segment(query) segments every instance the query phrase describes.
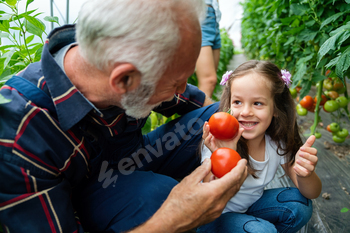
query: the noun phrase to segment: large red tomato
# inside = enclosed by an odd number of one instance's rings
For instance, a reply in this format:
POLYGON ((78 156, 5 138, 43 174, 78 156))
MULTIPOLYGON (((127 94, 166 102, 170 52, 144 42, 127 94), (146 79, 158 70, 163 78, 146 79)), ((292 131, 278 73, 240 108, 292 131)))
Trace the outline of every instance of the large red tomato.
POLYGON ((314 99, 310 96, 309 95, 305 96, 300 102, 300 104, 303 108, 310 109, 311 109, 314 103, 314 99))
POLYGON ((239 128, 239 124, 236 118, 228 113, 224 112, 218 112, 213 114, 210 118, 208 122, 210 129, 210 131, 215 138, 222 140, 232 139, 237 133, 239 128))
POLYGON ((241 158, 239 154, 234 150, 232 149, 223 147, 218 149, 214 151, 211 157, 212 168, 211 169, 212 172, 216 177, 220 178, 233 169, 241 158))

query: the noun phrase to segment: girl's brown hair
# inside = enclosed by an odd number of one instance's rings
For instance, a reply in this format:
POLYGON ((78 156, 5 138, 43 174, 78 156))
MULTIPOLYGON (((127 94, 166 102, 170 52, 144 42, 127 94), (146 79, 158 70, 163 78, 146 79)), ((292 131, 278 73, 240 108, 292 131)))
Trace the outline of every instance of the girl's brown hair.
MULTIPOLYGON (((274 103, 274 115, 271 123, 266 132, 277 145, 277 153, 281 156, 286 156, 287 164, 290 165, 294 163, 296 153, 303 144, 300 136, 296 118, 296 112, 295 103, 290 93, 289 89, 281 78, 282 76, 280 69, 273 63, 266 61, 261 61, 251 60, 240 65, 230 76, 224 88, 221 98, 219 110, 222 111, 228 111, 231 106, 231 86, 234 79, 238 77, 241 77, 253 72, 258 74, 270 81, 271 92, 274 103)), ((249 162, 249 153, 247 144, 245 139, 241 138, 238 143, 237 148, 237 152, 248 161, 248 168, 255 178, 255 170, 249 162)))

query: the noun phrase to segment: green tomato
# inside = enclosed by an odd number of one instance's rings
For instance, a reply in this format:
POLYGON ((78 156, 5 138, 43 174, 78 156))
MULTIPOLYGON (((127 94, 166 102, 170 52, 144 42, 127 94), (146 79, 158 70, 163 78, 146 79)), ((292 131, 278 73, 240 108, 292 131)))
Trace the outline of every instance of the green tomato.
POLYGON ((333 83, 331 79, 325 79, 323 82, 323 87, 327 90, 332 90, 333 88, 333 83))
POLYGON ((335 133, 339 131, 340 129, 340 127, 338 123, 334 122, 330 124, 330 129, 332 133, 335 133))
POLYGON ((334 142, 339 143, 343 143, 345 140, 345 138, 338 137, 337 135, 333 135, 332 139, 333 139, 334 142))
POLYGON ((341 138, 346 138, 347 137, 349 133, 347 129, 344 128, 336 132, 336 136, 340 137, 341 138))
POLYGON ((294 88, 289 88, 289 90, 291 94, 292 98, 296 98, 297 96, 297 90, 294 88))
POLYGON ((322 137, 322 134, 318 132, 315 132, 315 137, 318 139, 322 137))
POLYGON ((308 111, 305 107, 304 109, 300 104, 297 104, 296 108, 297 112, 298 115, 303 116, 307 115, 308 111))
POLYGON ((348 99, 344 96, 339 96, 341 97, 337 97, 335 100, 339 105, 339 107, 343 108, 347 106, 348 102, 348 99))
POLYGON ((323 107, 325 111, 329 112, 333 112, 337 110, 339 108, 339 104, 334 100, 330 100, 326 101, 326 102, 323 107))

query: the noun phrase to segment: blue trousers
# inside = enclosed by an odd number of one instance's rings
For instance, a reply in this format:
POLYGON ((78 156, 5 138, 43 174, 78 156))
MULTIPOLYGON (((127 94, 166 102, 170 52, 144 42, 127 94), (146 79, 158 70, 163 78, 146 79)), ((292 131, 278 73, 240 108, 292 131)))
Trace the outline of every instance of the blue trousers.
MULTIPOLYGON (((200 163, 199 145, 202 137, 202 126, 218 108, 219 102, 212 105, 198 109, 172 121, 143 136, 143 140, 142 147, 111 165, 107 161, 101 162, 100 172, 83 184, 75 188, 72 199, 82 225, 85 231, 94 232, 122 232, 138 226, 147 220, 157 211, 172 189, 179 182, 175 179, 180 179, 191 173, 200 163)), ((135 136, 135 140, 138 140, 138 136, 135 136)))
POLYGON ((311 217, 313 209, 312 206, 312 201, 302 196, 298 189, 294 188, 279 188, 275 189, 266 190, 261 198, 257 201, 244 213, 238 213, 230 212, 222 214, 219 218, 212 222, 198 228, 197 232, 219 232, 226 233, 230 232, 239 233, 277 233, 275 232, 291 233, 296 232, 304 226, 308 222, 311 217))

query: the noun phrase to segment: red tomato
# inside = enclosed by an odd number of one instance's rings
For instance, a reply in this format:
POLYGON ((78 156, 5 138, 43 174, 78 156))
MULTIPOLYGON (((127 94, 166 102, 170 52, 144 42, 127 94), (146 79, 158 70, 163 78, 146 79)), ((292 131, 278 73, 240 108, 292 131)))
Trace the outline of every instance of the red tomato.
MULTIPOLYGON (((324 105, 324 103, 328 100, 326 96, 322 94, 321 97, 320 105, 324 105)), ((317 103, 317 96, 314 97, 314 102, 317 103)))
POLYGON ((330 128, 330 125, 327 125, 327 129, 326 127, 327 131, 332 132, 330 128))
POLYGON ((228 113, 224 112, 218 112, 213 114, 210 118, 208 122, 210 129, 210 131, 214 137, 221 140, 225 140, 233 138, 237 133, 239 128, 239 124, 236 118, 228 113))
POLYGON ((309 95, 305 96, 300 102, 300 104, 303 108, 310 109, 311 109, 314 103, 314 99, 310 96, 309 95))
POLYGON ((220 178, 233 169, 241 158, 240 156, 235 150, 228 148, 223 147, 218 149, 214 151, 211 157, 212 166, 211 170, 214 175, 219 178, 220 178))

